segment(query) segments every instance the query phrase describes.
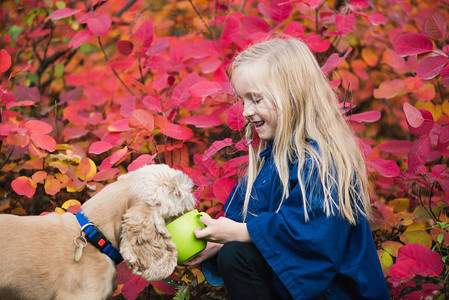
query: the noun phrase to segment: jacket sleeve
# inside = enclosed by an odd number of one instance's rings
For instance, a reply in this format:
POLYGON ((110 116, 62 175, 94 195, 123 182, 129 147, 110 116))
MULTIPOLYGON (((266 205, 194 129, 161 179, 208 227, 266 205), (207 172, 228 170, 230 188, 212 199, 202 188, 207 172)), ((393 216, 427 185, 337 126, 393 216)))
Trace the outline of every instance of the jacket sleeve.
POLYGON ((305 221, 303 198, 297 176, 298 164, 294 165, 291 173, 290 180, 291 191, 289 197, 285 200, 278 213, 263 213, 246 223, 249 233, 254 243, 277 275, 295 299, 309 299, 314 298, 323 293, 330 284, 334 277, 343 258, 350 231, 350 225, 338 216, 338 209, 335 215, 327 216, 323 210, 324 193, 319 180, 318 171, 308 160, 301 173, 312 179, 306 181, 305 192, 308 203, 308 211, 309 221, 305 221))

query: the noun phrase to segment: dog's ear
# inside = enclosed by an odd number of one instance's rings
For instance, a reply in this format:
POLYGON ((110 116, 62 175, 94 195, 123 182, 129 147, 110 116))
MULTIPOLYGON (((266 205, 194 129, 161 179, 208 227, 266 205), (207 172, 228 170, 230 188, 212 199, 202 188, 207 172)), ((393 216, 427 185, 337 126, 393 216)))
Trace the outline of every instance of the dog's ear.
POLYGON ((133 206, 127 210, 123 217, 120 247, 120 253, 126 261, 130 269, 136 274, 149 281, 157 281, 166 278, 172 274, 177 264, 177 255, 176 248, 172 241, 169 233, 165 227, 165 222, 150 206, 144 204, 133 206))

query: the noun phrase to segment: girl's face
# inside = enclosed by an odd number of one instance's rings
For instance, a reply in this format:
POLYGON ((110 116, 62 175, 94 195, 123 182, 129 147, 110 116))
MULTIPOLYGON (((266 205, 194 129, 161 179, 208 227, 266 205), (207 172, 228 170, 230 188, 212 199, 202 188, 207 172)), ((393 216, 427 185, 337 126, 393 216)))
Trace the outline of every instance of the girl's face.
POLYGON ((253 124, 261 140, 269 142, 274 139, 278 116, 277 115, 277 110, 273 102, 252 86, 245 73, 237 72, 239 70, 235 70, 232 80, 237 96, 242 100, 244 108, 243 115, 247 120, 253 124))

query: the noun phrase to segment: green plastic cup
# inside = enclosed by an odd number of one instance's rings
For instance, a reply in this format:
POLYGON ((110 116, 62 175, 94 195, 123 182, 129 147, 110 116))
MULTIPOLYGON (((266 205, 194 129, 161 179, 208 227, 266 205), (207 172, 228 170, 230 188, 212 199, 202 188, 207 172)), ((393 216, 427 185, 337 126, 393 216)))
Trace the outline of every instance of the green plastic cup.
POLYGON ((167 225, 165 226, 172 236, 172 240, 176 247, 178 254, 177 263, 181 264, 191 259, 205 249, 207 244, 205 240, 196 238, 193 231, 199 226, 205 229, 205 225, 200 222, 199 219, 201 216, 205 216, 210 217, 207 213, 203 212, 199 212, 195 209, 179 217, 167 225))

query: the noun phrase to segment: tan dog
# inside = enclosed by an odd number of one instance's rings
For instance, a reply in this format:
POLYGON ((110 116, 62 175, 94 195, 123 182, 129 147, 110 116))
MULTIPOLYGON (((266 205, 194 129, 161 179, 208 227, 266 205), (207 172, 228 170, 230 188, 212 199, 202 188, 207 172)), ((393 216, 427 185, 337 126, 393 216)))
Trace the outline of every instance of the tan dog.
MULTIPOLYGON (((74 238, 80 235, 81 226, 74 215, 69 213, 61 214, 52 213, 44 216, 30 216, 22 217, 11 215, 0 215, 0 299, 87 299, 91 300, 109 298, 116 288, 116 266, 113 260, 89 243, 83 250, 79 262, 74 261, 75 246, 74 238)), ((169 276, 174 270, 177 264, 177 251, 165 226, 167 221, 194 208, 195 200, 191 194, 192 182, 188 176, 165 165, 149 165, 119 177, 117 182, 110 184, 81 206, 84 214, 104 235, 121 254, 132 271, 149 281, 160 280, 169 276)))

